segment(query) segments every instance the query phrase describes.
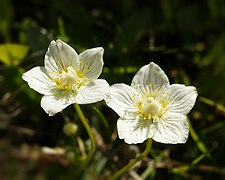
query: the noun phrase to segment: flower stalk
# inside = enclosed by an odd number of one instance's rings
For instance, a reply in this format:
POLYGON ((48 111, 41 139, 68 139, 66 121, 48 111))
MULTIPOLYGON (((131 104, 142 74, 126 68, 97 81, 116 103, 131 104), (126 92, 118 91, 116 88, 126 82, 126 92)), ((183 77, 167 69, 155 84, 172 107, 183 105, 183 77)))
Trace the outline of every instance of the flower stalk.
POLYGON ((74 106, 77 113, 81 121, 87 132, 91 142, 91 148, 87 156, 87 157, 84 162, 82 167, 85 168, 88 164, 91 159, 92 158, 96 148, 96 145, 95 140, 90 127, 81 109, 79 105, 75 103, 74 106))
POLYGON ((127 171, 132 167, 138 162, 142 160, 143 158, 147 156, 151 149, 152 143, 152 139, 148 139, 147 142, 146 148, 145 149, 142 154, 141 154, 137 157, 134 159, 133 159, 126 165, 118 171, 111 177, 110 176, 110 180, 115 180, 121 176, 121 175, 127 171))

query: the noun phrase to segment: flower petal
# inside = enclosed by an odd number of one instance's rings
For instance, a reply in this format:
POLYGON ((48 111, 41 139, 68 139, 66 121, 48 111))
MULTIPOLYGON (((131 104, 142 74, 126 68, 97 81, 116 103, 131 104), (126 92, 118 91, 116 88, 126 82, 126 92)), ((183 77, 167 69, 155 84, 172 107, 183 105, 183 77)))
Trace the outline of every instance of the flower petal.
POLYGON ((192 109, 195 103, 197 96, 197 92, 195 87, 191 86, 187 86, 179 84, 174 84, 168 87, 168 92, 170 95, 169 99, 170 99, 168 106, 170 112, 179 113, 181 113, 185 115, 192 109))
POLYGON ((141 101, 138 98, 140 98, 139 93, 133 88, 132 87, 122 83, 118 84, 115 84, 110 87, 110 92, 109 96, 105 99, 107 105, 115 111, 120 117, 124 117, 128 118, 130 116, 132 119, 139 110, 136 106, 138 105, 135 103, 133 98, 137 98, 137 100, 137 101, 141 101))
POLYGON ((154 123, 153 125, 151 122, 152 121, 149 121, 141 119, 132 119, 126 120, 128 119, 119 118, 118 122, 117 120, 117 124, 118 134, 120 139, 124 139, 125 142, 129 144, 133 144, 140 143, 144 142, 146 139, 151 138, 152 138, 155 133, 154 123))
POLYGON ((68 97, 67 95, 58 93, 58 94, 53 95, 49 96, 43 96, 41 100, 41 106, 44 110, 49 116, 52 116, 66 108, 68 106, 76 102, 74 97, 68 97))
POLYGON ((95 103, 95 102, 103 100, 107 95, 109 92, 109 87, 108 83, 104 80, 100 79, 98 79, 86 85, 81 86, 78 93, 76 99, 77 97, 76 103, 81 104, 86 104, 95 103))
POLYGON ((184 143, 186 142, 188 138, 189 130, 188 124, 186 120, 186 116, 182 114, 174 113, 168 113, 164 115, 163 118, 158 121, 157 126, 157 130, 153 137, 153 141, 154 140, 161 143, 171 144, 184 143))
POLYGON ((137 72, 132 81, 131 86, 136 89, 141 93, 144 95, 147 93, 148 94, 153 93, 154 95, 155 91, 161 90, 160 89, 161 87, 170 85, 169 84, 169 81, 166 75, 162 69, 157 65, 155 63, 151 62, 150 64, 144 66, 137 72))
POLYGON ((33 89, 41 94, 43 94, 47 95, 51 94, 51 91, 54 87, 54 85, 47 73, 46 69, 43 67, 42 67, 38 66, 40 67, 35 67, 28 71, 23 74, 22 79, 28 82, 29 87, 33 89))
POLYGON ((97 47, 99 48, 95 48, 89 49, 85 51, 80 54, 79 53, 80 64, 80 68, 79 70, 82 76, 90 79, 95 80, 99 77, 102 71, 103 65, 103 57, 104 49, 101 47, 97 47))
POLYGON ((60 72, 67 69, 67 67, 72 67, 76 69, 78 69, 79 65, 79 59, 78 55, 74 49, 67 44, 60 40, 55 41, 51 41, 50 45, 45 56, 45 67, 47 70, 47 71, 55 73, 56 72, 60 72))

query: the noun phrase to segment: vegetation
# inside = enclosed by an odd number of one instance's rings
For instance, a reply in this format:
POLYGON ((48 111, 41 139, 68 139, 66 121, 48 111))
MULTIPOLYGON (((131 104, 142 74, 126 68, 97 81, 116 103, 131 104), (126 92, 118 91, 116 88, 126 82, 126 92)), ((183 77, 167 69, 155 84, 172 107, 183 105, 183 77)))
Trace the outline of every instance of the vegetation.
POLYGON ((0 160, 1 168, 0 175, 1 179, 59 179, 107 179, 134 158, 144 151, 146 144, 129 145, 118 138, 116 126, 118 116, 114 111, 107 107, 104 101, 88 105, 81 105, 82 110, 90 126, 96 142, 96 150, 85 168, 81 165, 91 147, 91 141, 76 111, 72 105, 54 116, 48 116, 40 106, 41 95, 29 88, 26 82, 22 80, 22 74, 33 67, 43 65, 46 51, 51 40, 61 39, 69 44, 79 53, 89 48, 100 46, 104 48, 104 68, 100 78, 107 80, 110 85, 122 82, 127 84, 131 83, 132 78, 139 68, 153 61, 159 65, 169 77, 171 83, 178 83, 197 87, 199 96, 193 109, 189 114, 190 135, 187 143, 172 145, 157 143, 153 141, 150 153, 139 163, 123 175, 123 179, 210 179, 214 178, 225 179, 225 163, 224 158, 225 136, 225 30, 225 4, 224 0, 188 1, 166 0, 152 1, 144 0, 140 1, 128 0, 119 1, 81 0, 74 1, 70 0, 29 0, 0 0, 0 160), (77 124, 71 131, 77 133, 67 136, 65 125, 68 121, 77 124))

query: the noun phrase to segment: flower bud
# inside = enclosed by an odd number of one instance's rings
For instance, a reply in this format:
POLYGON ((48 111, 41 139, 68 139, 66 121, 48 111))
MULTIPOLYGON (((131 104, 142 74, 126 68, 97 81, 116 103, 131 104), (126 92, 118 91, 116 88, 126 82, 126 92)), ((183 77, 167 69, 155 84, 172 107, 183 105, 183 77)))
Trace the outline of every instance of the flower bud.
POLYGON ((67 135, 69 136, 72 135, 76 134, 77 130, 78 130, 78 126, 75 124, 71 122, 69 122, 65 124, 63 128, 63 132, 67 135))

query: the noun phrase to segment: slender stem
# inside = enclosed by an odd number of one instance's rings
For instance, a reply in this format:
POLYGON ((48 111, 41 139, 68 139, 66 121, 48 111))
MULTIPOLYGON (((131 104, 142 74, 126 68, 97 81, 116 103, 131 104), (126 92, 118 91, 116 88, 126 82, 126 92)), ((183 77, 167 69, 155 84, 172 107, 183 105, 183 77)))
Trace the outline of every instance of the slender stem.
POLYGON ((87 132, 91 142, 91 148, 88 154, 86 159, 85 160, 83 164, 83 168, 85 168, 89 162, 93 155, 95 151, 96 147, 96 145, 95 140, 90 127, 80 107, 78 104, 74 104, 75 109, 81 121, 87 132))
POLYGON ((148 139, 146 147, 142 154, 141 154, 137 157, 136 158, 131 160, 128 164, 115 173, 110 179, 110 180, 114 180, 118 178, 124 173, 127 171, 138 162, 142 160, 143 158, 147 156, 151 149, 152 143, 152 139, 148 139))
POLYGON ((107 139, 110 141, 108 142, 112 142, 111 136, 110 127, 105 117, 102 113, 97 107, 93 107, 94 111, 95 110, 99 117, 99 119, 102 123, 105 129, 107 134, 107 139))
POLYGON ((189 127, 189 129, 191 136, 195 142, 200 151, 205 154, 207 153, 207 157, 211 158, 211 154, 206 152, 208 152, 208 150, 206 146, 200 139, 198 135, 192 126, 192 125, 189 118, 187 116, 187 120, 189 127))

